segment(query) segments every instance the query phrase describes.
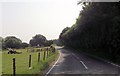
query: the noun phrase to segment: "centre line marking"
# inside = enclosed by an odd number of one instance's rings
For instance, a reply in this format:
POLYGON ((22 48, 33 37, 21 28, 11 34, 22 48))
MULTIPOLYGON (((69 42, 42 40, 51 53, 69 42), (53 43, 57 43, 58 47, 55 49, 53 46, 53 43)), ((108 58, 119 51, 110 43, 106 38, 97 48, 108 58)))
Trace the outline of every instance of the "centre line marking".
POLYGON ((58 59, 50 69, 45 75, 46 76, 48 75, 58 62, 61 56, 60 50, 59 53, 60 54, 58 59))
MULTIPOLYGON (((84 69, 88 69, 88 67, 83 63, 85 62, 81 61, 79 62, 86 68, 84 69)), ((79 57, 78 57, 74 54, 72 52, 72 55, 76 57, 76 59, 80 60, 79 57)))
POLYGON ((89 69, 88 68, 84 63, 83 61, 80 61, 85 68, 85 69, 89 69))

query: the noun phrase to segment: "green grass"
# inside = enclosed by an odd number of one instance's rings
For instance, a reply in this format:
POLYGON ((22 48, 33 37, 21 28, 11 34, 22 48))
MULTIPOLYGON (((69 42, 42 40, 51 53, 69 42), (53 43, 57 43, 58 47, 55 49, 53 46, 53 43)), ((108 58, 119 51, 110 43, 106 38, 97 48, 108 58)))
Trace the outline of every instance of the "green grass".
POLYGON ((0 76, 2 73, 2 52, 0 50, 0 76))
POLYGON ((38 57, 37 59, 38 55, 38 52, 26 52, 26 49, 21 49, 16 51, 20 51, 23 53, 21 54, 7 54, 7 51, 4 51, 2 54, 2 74, 12 74, 12 59, 15 58, 16 58, 16 73, 19 74, 35 74, 40 72, 41 71, 42 71, 49 66, 49 63, 53 61, 57 57, 58 53, 58 52, 54 54, 52 54, 47 58, 45 59, 47 60, 43 60, 43 52, 41 52, 41 56, 39 64, 38 61, 38 57), (32 69, 29 69, 28 65, 29 59, 29 55, 33 56, 32 57, 32 69))

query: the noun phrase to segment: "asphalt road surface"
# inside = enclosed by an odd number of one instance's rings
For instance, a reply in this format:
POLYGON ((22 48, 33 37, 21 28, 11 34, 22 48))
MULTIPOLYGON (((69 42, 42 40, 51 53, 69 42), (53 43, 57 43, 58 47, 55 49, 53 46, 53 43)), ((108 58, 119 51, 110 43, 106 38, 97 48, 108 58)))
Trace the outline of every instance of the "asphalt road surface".
POLYGON ((65 75, 63 74, 79 74, 77 75, 82 74, 89 75, 93 74, 92 75, 94 74, 96 76, 95 74, 109 76, 119 76, 120 72, 120 67, 118 67, 109 63, 103 61, 99 59, 89 56, 85 54, 80 53, 80 54, 74 52, 68 49, 64 49, 60 48, 62 49, 59 48, 60 55, 58 59, 52 67, 46 72, 46 76, 52 75, 56 75, 57 73, 57 75, 61 74, 65 75))

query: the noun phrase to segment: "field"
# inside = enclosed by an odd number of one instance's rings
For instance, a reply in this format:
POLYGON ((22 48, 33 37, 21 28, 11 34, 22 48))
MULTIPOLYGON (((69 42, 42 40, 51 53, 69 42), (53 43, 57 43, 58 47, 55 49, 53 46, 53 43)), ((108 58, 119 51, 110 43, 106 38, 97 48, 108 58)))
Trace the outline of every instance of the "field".
POLYGON ((43 58, 44 51, 40 52, 40 56, 41 54, 40 58, 40 62, 38 64, 38 52, 27 52, 26 49, 20 49, 16 51, 20 51, 23 53, 21 54, 7 54, 8 51, 3 51, 2 54, 2 74, 12 74, 13 72, 13 66, 12 68, 13 64, 12 60, 13 62, 13 60, 11 59, 16 58, 16 74, 34 74, 38 73, 43 70, 50 65, 48 64, 53 61, 57 57, 58 53, 57 51, 57 53, 53 53, 47 57, 46 58, 44 61, 43 58), (29 69, 29 55, 31 55, 32 61, 32 69, 29 69))

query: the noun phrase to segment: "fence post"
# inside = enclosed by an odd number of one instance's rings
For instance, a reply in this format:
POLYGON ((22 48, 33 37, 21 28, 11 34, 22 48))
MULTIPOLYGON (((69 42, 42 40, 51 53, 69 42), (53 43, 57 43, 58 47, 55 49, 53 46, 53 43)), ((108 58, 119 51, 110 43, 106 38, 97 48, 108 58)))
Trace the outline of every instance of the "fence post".
POLYGON ((47 55, 49 58, 49 50, 47 50, 47 55))
POLYGON ((15 58, 13 58, 13 76, 16 76, 16 67, 15 62, 15 58))
POLYGON ((53 49, 55 54, 56 50, 55 47, 53 49))
POLYGON ((29 55, 29 69, 31 69, 31 55, 29 55))
POLYGON ((48 48, 46 49, 47 53, 47 59, 48 57, 48 48))
POLYGON ((46 52, 44 49, 44 53, 43 60, 45 60, 46 52))
POLYGON ((40 51, 38 54, 38 63, 40 60, 40 51))

